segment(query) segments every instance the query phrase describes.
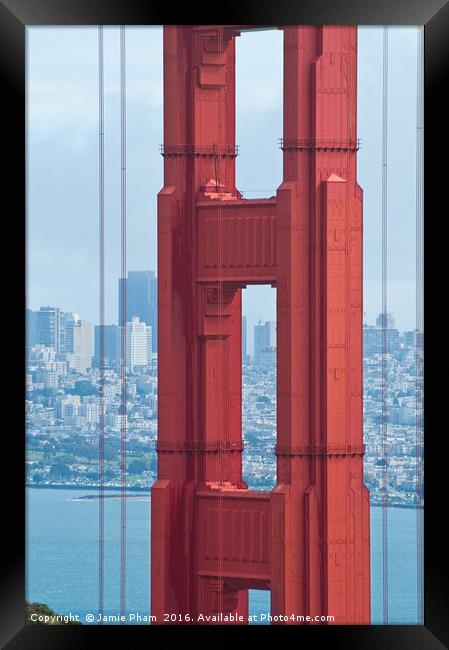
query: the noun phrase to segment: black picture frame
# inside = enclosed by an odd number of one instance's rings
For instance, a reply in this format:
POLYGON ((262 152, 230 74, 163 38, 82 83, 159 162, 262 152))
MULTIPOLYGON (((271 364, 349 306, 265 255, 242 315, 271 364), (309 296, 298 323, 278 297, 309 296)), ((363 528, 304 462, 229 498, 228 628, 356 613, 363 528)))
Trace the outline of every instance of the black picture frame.
POLYGON ((3 173, 2 191, 4 254, 12 252, 12 259, 4 265, 4 321, 8 325, 7 368, 16 370, 17 375, 4 391, 4 408, 12 414, 11 425, 4 426, 2 444, 4 468, 9 470, 4 486, 3 511, 4 576, 0 593, 1 642, 9 650, 86 648, 113 640, 129 642, 131 635, 136 643, 147 643, 160 634, 163 643, 170 643, 180 628, 149 626, 25 626, 25 619, 24 436, 19 433, 19 413, 23 413, 24 365, 23 347, 24 336, 23 303, 20 282, 25 280, 25 181, 25 27, 29 25, 103 25, 216 24, 303 24, 424 25, 425 87, 424 155, 425 205, 425 429, 426 501, 425 514, 424 575, 425 618, 423 626, 275 626, 262 629, 254 626, 204 627, 183 628, 184 642, 191 636, 225 642, 237 638, 243 642, 262 632, 277 640, 286 636, 300 644, 328 643, 331 647, 396 650, 447 647, 449 639, 447 581, 443 563, 448 548, 444 528, 445 518, 446 457, 443 447, 448 435, 439 422, 439 413, 444 412, 445 382, 437 380, 440 374, 444 378, 444 358, 447 324, 442 315, 447 292, 440 290, 445 273, 446 241, 440 234, 446 217, 443 207, 447 202, 447 112, 443 99, 449 58, 449 3, 442 0, 297 0, 293 2, 242 0, 232 3, 208 5, 207 11, 197 12, 187 3, 171 11, 169 5, 145 0, 1 0, 0 5, 0 72, 4 118, 1 138, 3 173), (12 302, 18 305, 17 319, 8 307, 12 302), (444 162, 439 162, 440 151, 444 162))

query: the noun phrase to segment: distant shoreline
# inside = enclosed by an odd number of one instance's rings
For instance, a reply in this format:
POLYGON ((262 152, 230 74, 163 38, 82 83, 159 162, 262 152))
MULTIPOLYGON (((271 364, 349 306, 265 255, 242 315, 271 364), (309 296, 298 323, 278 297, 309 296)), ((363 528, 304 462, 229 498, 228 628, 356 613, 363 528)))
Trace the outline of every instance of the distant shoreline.
MULTIPOLYGON (((36 489, 49 489, 56 490, 54 489, 65 490, 74 490, 95 491, 99 492, 99 486, 88 486, 72 485, 50 484, 40 485, 30 484, 26 484, 25 488, 36 489)), ((141 487, 130 487, 125 487, 125 491, 130 492, 137 492, 150 493, 151 488, 141 487)), ((122 488, 119 486, 104 486, 103 489, 105 491, 115 491, 120 492, 122 488)))
MULTIPOLYGON (((57 484, 53 485, 36 485, 26 484, 26 488, 37 489, 48 489, 71 490, 81 490, 94 492, 95 491, 99 491, 99 486, 74 486, 57 484)), ((152 489, 144 487, 126 487, 125 492, 140 492, 150 494, 152 489)), ((393 504, 395 505, 387 506, 387 508, 417 509, 423 509, 422 505, 418 507, 417 506, 405 504, 393 504)), ((104 491, 112 491, 121 492, 121 486, 104 486, 104 491)), ((375 504, 371 503, 370 508, 383 508, 382 504, 375 504)))

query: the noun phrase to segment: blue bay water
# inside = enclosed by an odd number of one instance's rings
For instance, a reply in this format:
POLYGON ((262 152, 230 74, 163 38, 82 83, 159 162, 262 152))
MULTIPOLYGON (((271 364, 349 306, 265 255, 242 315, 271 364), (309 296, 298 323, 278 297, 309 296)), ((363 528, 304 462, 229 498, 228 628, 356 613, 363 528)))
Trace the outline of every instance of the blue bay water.
MULTIPOLYGON (((98 608, 98 500, 80 498, 97 495, 95 491, 40 489, 27 488, 27 601, 45 603, 57 612, 64 614, 78 614, 82 623, 87 612, 96 615, 98 608)), ((389 624, 417 624, 417 513, 414 509, 388 508, 388 586, 389 624)), ((137 613, 143 616, 148 615, 150 602, 149 572, 150 544, 150 503, 148 494, 141 493, 126 500, 127 542, 126 568, 127 572, 126 609, 128 614, 137 613)), ((118 615, 120 607, 120 498, 105 498, 105 578, 105 614, 118 615)), ((382 571, 382 508, 371 507, 371 563, 372 623, 382 623, 382 571)), ((250 614, 269 613, 269 593, 264 591, 250 591, 250 614)))

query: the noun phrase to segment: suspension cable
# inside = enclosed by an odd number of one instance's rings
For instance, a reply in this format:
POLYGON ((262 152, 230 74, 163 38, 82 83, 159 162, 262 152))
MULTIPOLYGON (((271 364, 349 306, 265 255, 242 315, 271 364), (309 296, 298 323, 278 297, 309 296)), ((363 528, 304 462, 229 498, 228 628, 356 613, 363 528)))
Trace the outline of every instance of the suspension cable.
POLYGON ((104 608, 104 438, 105 432, 104 409, 104 387, 105 379, 104 366, 105 348, 104 325, 104 309, 105 305, 104 290, 104 181, 104 64, 103 41, 103 27, 101 24, 98 28, 98 70, 99 90, 98 94, 99 108, 99 586, 98 609, 102 621, 104 608))
POLYGON ((120 154, 121 158, 121 180, 120 184, 121 194, 120 221, 121 243, 121 282, 122 286, 121 297, 121 355, 120 360, 121 386, 120 430, 121 434, 121 500, 120 523, 120 615, 125 617, 126 605, 126 436, 127 432, 126 357, 126 278, 127 271, 126 262, 126 72, 125 27, 123 24, 120 28, 120 62, 121 138, 120 154))
POLYGON ((417 77, 416 134, 416 288, 416 294, 415 357, 415 411, 416 485, 416 547, 417 595, 417 624, 423 624, 423 505, 422 501, 423 489, 423 476, 422 421, 423 357, 422 353, 423 319, 422 293, 423 289, 422 243, 423 211, 423 89, 423 27, 418 27, 417 34, 417 77))
POLYGON ((383 596, 383 623, 388 624, 388 426, 387 397, 388 379, 387 338, 387 317, 388 297, 387 293, 388 259, 388 171, 387 163, 388 159, 388 26, 384 26, 383 31, 382 109, 382 254, 382 389, 382 429, 381 433, 382 447, 382 570, 383 596))

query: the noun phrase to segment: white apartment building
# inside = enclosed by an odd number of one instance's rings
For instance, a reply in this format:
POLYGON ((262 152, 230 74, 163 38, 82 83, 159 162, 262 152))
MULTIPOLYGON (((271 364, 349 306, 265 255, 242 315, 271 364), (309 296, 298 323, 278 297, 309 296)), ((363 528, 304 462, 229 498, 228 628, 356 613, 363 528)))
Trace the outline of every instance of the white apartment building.
POLYGON ((92 325, 85 321, 79 320, 73 323, 73 335, 72 349, 73 351, 67 354, 67 358, 70 368, 78 372, 83 373, 91 367, 92 363, 92 325))
POLYGON ((78 413, 78 409, 81 403, 80 395, 65 395, 57 398, 55 406, 56 417, 59 419, 64 419, 70 416, 76 416, 78 413))
MULTIPOLYGON (((134 316, 131 322, 126 323, 125 341, 126 359, 126 367, 131 370, 135 367, 142 366, 147 366, 151 358, 151 350, 152 344, 151 327, 140 321, 139 317, 134 316)), ((118 335, 119 351, 121 348, 121 328, 119 328, 118 335)))

